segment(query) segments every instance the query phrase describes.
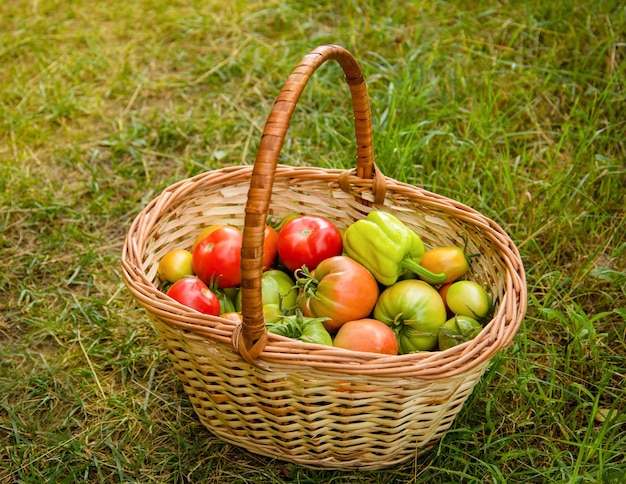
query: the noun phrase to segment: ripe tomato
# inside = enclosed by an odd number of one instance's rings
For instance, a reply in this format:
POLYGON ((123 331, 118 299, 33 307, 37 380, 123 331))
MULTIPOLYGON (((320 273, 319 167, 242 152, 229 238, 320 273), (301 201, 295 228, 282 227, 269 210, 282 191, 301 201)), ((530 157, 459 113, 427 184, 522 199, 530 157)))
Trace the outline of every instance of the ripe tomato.
MULTIPOLYGON (((463 250, 463 249, 453 246, 447 247, 437 247, 425 251, 420 261, 420 265, 425 268, 434 273, 446 273, 446 278, 443 282, 439 281, 439 283, 447 283, 455 281, 464 275, 469 269, 469 262, 463 250)), ((420 275, 420 278, 432 284, 437 282, 430 280, 426 277, 420 275)))
POLYGON ((367 269, 353 259, 345 256, 334 256, 320 262, 316 269, 308 275, 304 272, 297 271, 298 285, 302 288, 299 303, 302 312, 305 316, 317 318, 331 318, 323 322, 325 327, 331 334, 336 332, 345 322, 358 319, 364 318, 370 314, 376 303, 379 293, 377 281, 367 269))
POLYGON ((392 355, 398 355, 398 342, 392 329, 388 326, 380 321, 369 318, 350 321, 342 325, 334 338, 333 345, 340 348, 357 351, 371 352, 392 355))
POLYGON ((455 282, 449 287, 446 296, 446 301, 451 311, 455 314, 461 316, 467 316, 481 321, 490 315, 492 308, 492 300, 490 294, 479 284, 473 281, 464 280, 455 282))
POLYGON ((272 227, 268 225, 265 227, 264 238, 264 257, 263 270, 267 270, 271 268, 275 261, 277 254, 277 250, 278 232, 272 227))
POLYGON ((176 249, 168 252, 160 259, 157 270, 158 276, 161 281, 168 282, 175 282, 184 277, 193 275, 192 258, 192 254, 188 250, 180 249, 176 249))
POLYGON ((219 315, 220 311, 220 303, 217 297, 208 287, 203 281, 195 277, 185 277, 175 282, 168 290, 166 294, 181 303, 202 313, 212 315, 219 315))
POLYGON ((237 228, 230 226, 223 226, 212 231, 197 243, 192 255, 192 263, 195 274, 206 283, 213 286, 217 280, 217 288, 227 288, 240 286, 241 281, 241 273, 240 266, 242 239, 242 234, 237 228))
POLYGON ((198 235, 195 239, 192 248, 191 252, 194 252, 193 251, 200 241, 210 234, 212 232, 218 229, 224 227, 228 227, 225 225, 215 224, 204 228, 198 235))
POLYGON ((321 261, 333 256, 342 255, 343 245, 341 233, 332 222, 322 217, 304 215, 292 218, 281 229, 278 234, 277 248, 278 254, 284 265, 292 272, 306 265, 309 270, 314 270, 321 261))

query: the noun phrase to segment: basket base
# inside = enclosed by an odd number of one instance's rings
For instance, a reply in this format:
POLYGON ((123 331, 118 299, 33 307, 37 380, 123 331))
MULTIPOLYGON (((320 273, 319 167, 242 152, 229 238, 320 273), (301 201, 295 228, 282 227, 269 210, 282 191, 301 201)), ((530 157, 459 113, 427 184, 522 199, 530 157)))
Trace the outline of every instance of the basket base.
POLYGON ((155 325, 186 392, 202 424, 217 438, 256 454, 316 469, 353 469, 370 470, 381 469, 406 462, 437 442, 450 426, 487 367, 487 361, 462 374, 438 380, 336 373, 295 365, 267 363, 267 368, 260 368, 243 361, 240 355, 228 344, 203 338, 154 318, 155 325))

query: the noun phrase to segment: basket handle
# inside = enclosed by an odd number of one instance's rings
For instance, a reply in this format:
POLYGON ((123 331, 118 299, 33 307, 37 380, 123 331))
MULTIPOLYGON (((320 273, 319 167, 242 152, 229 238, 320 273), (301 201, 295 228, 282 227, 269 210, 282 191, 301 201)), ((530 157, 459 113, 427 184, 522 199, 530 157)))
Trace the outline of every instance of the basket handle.
MULTIPOLYGON (((265 125, 253 168, 245 212, 241 258, 242 323, 235 328, 231 342, 243 358, 253 363, 263 350, 268 338, 264 319, 261 287, 264 237, 264 233, 275 174, 282 145, 284 141, 293 112, 306 84, 317 68, 330 59, 336 60, 342 68, 351 93, 357 148, 357 176, 366 179, 374 177, 376 182, 381 176, 374 163, 373 136, 369 98, 362 70, 353 55, 342 47, 335 45, 324 45, 316 48, 307 54, 291 73, 277 97, 265 125)), ((384 190, 376 190, 375 184, 372 189, 380 195, 384 190)))

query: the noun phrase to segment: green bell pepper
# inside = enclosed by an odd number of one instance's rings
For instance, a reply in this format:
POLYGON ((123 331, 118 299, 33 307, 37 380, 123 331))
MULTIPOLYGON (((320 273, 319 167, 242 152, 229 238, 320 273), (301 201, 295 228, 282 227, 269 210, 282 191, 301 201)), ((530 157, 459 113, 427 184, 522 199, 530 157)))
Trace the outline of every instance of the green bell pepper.
POLYGON ((329 333, 325 328, 323 324, 328 318, 311 318, 303 316, 301 312, 297 311, 295 315, 283 316, 276 322, 266 323, 267 330, 271 333, 296 339, 303 342, 331 346, 333 346, 332 338, 329 333))
POLYGON ((392 285, 400 278, 412 272, 427 279, 433 283, 442 283, 446 277, 445 273, 436 274, 418 265, 425 250, 424 244, 418 235, 395 216, 383 211, 372 211, 364 218, 353 223, 344 231, 344 250, 346 254, 367 268, 381 284, 388 286, 392 285))

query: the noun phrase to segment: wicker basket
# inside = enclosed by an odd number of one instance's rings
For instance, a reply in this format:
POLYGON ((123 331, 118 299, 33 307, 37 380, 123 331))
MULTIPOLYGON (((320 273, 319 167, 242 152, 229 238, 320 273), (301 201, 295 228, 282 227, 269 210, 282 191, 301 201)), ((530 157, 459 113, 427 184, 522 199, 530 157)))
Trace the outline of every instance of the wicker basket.
POLYGON ((374 163, 371 118, 368 95, 361 69, 351 53, 338 46, 326 45, 312 50, 291 73, 276 101, 266 123, 254 165, 222 168, 195 176, 168 187, 138 215, 131 227, 122 252, 123 278, 138 304, 147 310, 203 425, 220 439, 259 454, 315 468, 378 469, 406 461, 436 442, 447 430, 496 352, 509 344, 518 329, 527 307, 524 269, 516 246, 498 225, 476 211, 455 201, 381 175, 374 163), (393 356, 349 351, 331 347, 307 344, 265 332, 261 296, 263 233, 268 214, 282 216, 295 212, 324 215, 342 229, 376 208, 396 215, 421 236, 427 246, 461 244, 466 237, 471 251, 482 254, 472 262, 472 279, 490 286, 498 304, 495 315, 476 339, 445 351, 393 356), (222 222, 243 228, 242 270, 243 324, 201 314, 176 303, 158 290, 157 262, 169 250, 189 247, 203 226, 222 222), (319 66, 331 58, 341 65, 350 89, 354 113, 357 153, 356 171, 278 165, 278 158, 294 108, 308 80, 319 66))

